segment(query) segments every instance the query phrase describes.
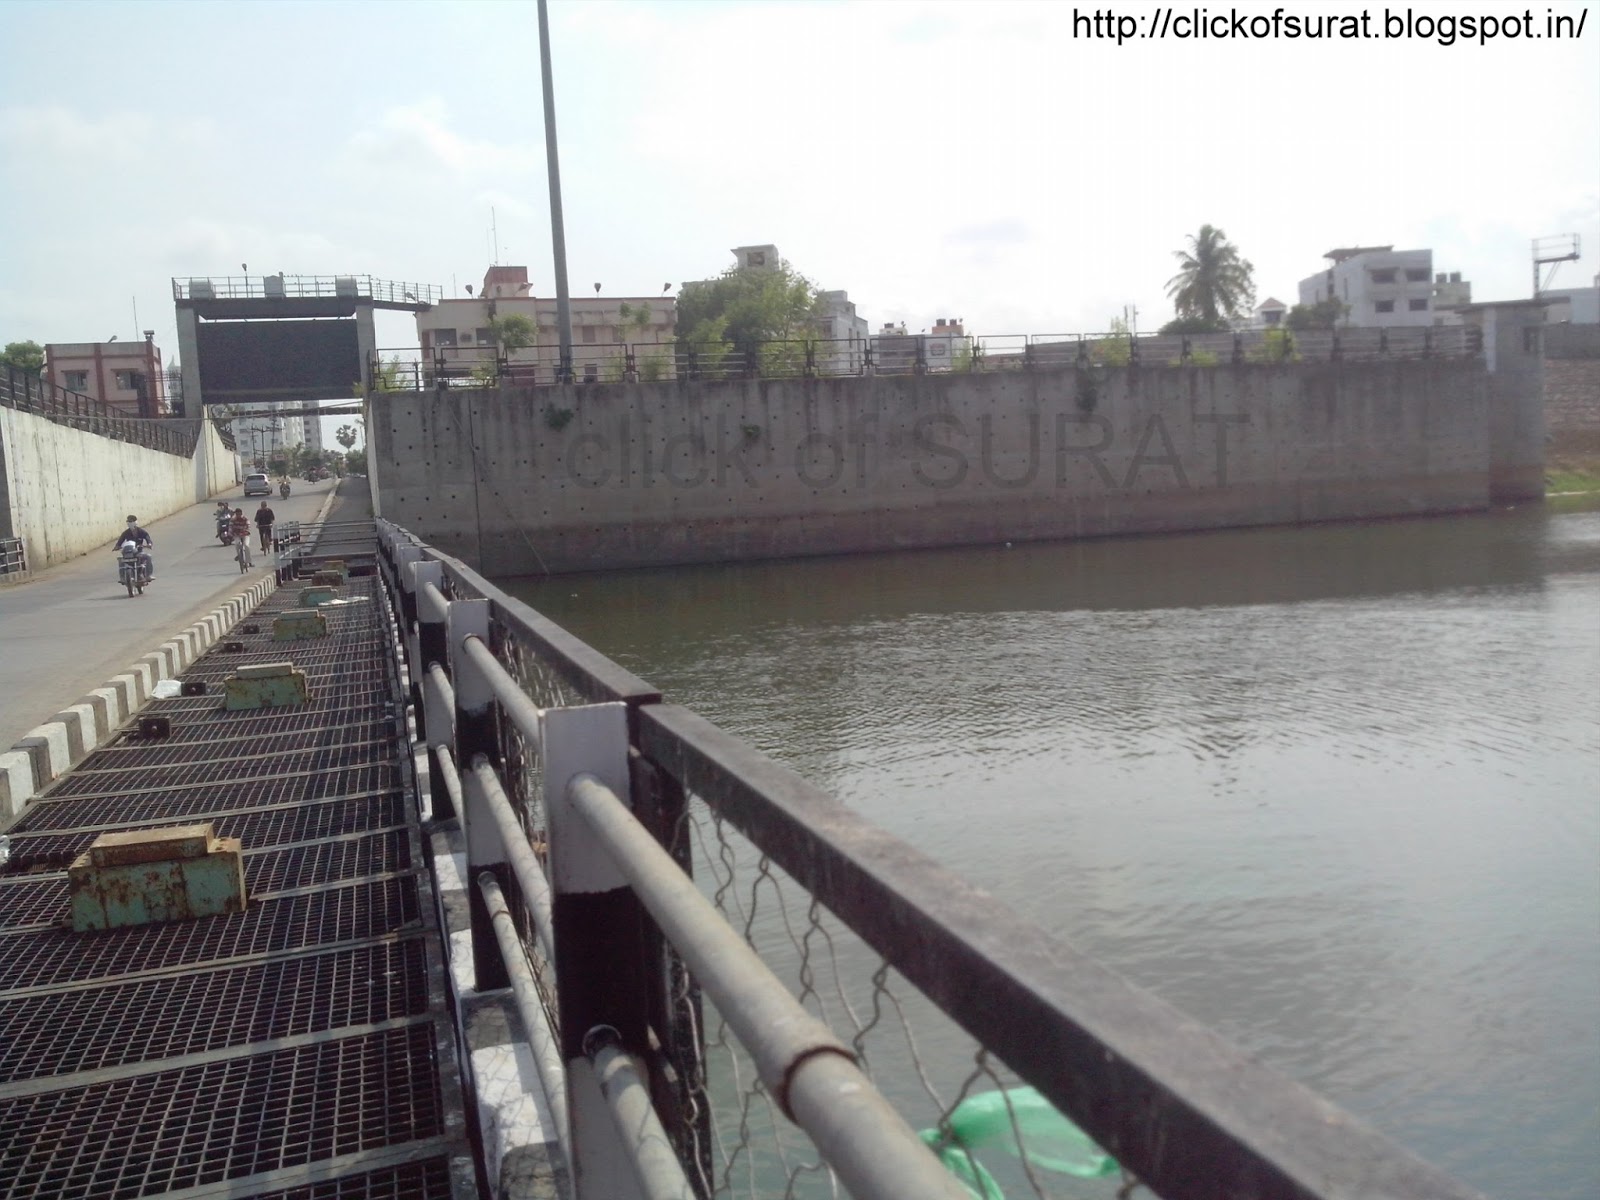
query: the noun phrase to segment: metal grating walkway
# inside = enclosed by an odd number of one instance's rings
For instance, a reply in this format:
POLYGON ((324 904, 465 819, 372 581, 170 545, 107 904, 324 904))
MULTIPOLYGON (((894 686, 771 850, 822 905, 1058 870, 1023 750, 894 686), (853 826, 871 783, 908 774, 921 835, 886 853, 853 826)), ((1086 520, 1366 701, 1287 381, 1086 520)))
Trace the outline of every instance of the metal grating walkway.
POLYGON ((0 874, 0 1200, 140 1197, 172 1193, 267 1200, 462 1200, 477 1193, 456 1070, 456 1043, 443 983, 443 958, 424 862, 394 666, 392 617, 375 578, 352 578, 327 614, 331 636, 311 643, 272 643, 271 617, 295 606, 300 583, 283 586, 185 674, 208 685, 207 694, 154 701, 139 714, 169 717, 171 737, 146 740, 133 725, 42 794, 8 831, 12 858, 0 874), (243 914, 83 935, 70 932, 65 867, 103 831, 196 822, 243 841, 249 906, 243 914), (314 699, 306 707, 241 713, 223 709, 220 682, 240 665, 288 659, 306 671, 314 699))

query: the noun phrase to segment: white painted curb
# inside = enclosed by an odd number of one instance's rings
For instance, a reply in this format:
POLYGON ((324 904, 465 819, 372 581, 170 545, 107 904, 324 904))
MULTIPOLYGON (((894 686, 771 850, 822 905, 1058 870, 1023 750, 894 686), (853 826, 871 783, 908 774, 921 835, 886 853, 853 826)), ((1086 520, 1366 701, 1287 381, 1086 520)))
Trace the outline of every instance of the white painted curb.
POLYGON ((108 739, 149 700, 156 681, 177 676, 271 594, 277 585, 275 574, 268 574, 227 599, 216 609, 166 641, 157 650, 143 656, 128 669, 35 728, 8 751, 0 752, 0 828, 24 813, 35 795, 108 739))

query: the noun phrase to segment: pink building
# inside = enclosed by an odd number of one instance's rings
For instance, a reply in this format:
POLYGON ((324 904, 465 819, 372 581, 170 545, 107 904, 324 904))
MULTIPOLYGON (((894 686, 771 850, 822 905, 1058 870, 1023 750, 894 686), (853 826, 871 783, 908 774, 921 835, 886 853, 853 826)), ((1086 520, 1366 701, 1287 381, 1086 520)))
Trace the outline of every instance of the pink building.
POLYGON ((160 349, 153 344, 154 331, 145 331, 144 342, 61 343, 45 345, 45 378, 58 386, 90 397, 132 415, 148 417, 169 415, 160 349))

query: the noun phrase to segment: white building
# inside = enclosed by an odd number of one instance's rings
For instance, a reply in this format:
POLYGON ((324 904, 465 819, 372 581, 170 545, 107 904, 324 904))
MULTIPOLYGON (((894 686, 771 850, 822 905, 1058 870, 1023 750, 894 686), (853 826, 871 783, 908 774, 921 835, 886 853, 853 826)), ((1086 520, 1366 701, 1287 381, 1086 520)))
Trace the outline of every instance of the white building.
POLYGON ((1600 274, 1596 274, 1594 285, 1588 287, 1542 290, 1538 297, 1549 305, 1546 311, 1546 322, 1551 323, 1567 323, 1581 325, 1600 324, 1600 274))
POLYGON ((317 419, 303 417, 301 404, 297 402, 283 403, 231 404, 226 406, 231 418, 231 425, 238 453, 246 471, 268 470, 270 461, 275 453, 307 442, 306 424, 317 419))
POLYGON ((1470 302, 1470 283, 1462 281, 1459 272, 1435 277, 1431 249, 1395 251, 1391 245, 1334 249, 1324 256, 1331 264, 1324 270, 1299 282, 1299 303, 1309 307, 1332 297, 1347 307, 1343 324, 1360 327, 1425 326, 1455 321, 1444 309, 1470 302))
POLYGON ((858 373, 862 368, 868 341, 868 322, 858 315, 855 304, 850 301, 846 290, 831 290, 818 293, 822 311, 817 330, 818 335, 826 344, 818 350, 818 370, 830 374, 858 373))
MULTIPOLYGON (((525 266, 495 266, 489 267, 478 295, 445 299, 417 313, 416 324, 425 365, 441 360, 465 373, 477 368, 491 369, 498 354, 490 319, 514 313, 528 317, 536 328, 536 344, 506 354, 515 376, 517 364, 525 364, 533 381, 552 382, 559 359, 559 331, 556 299, 534 297, 525 266)), ((674 297, 613 297, 597 295, 569 299, 573 339, 573 370, 579 380, 620 381, 631 347, 637 370, 646 377, 671 378, 676 307, 674 297)))
POLYGON ((875 370, 885 373, 910 373, 916 370, 920 353, 922 369, 932 372, 950 371, 963 365, 971 350, 971 339, 965 333, 960 319, 938 318, 931 330, 911 335, 903 323, 885 323, 880 331, 870 339, 875 370))

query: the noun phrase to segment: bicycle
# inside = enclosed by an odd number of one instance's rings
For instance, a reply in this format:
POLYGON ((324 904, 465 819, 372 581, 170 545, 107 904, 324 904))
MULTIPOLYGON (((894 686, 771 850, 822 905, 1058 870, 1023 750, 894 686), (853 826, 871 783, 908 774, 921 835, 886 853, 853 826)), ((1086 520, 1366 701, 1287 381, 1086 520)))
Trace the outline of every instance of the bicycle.
POLYGON ((253 564, 248 536, 237 538, 235 542, 235 555, 241 574, 247 573, 253 569, 253 564))

